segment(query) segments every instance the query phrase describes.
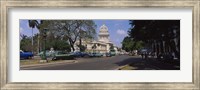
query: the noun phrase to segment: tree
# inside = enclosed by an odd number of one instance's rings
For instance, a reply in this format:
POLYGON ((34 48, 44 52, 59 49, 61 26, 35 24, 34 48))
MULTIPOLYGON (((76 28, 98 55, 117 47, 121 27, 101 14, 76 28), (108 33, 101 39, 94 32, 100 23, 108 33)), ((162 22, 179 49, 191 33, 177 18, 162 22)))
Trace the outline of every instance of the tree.
POLYGON ((52 24, 51 22, 52 25, 50 25, 51 29, 55 36, 59 36, 67 38, 71 47, 74 52, 75 50, 74 45, 77 40, 78 38, 81 46, 82 44, 81 45, 82 41, 82 38, 86 39, 87 38, 93 38, 94 36, 94 34, 96 34, 95 30, 96 26, 93 21, 89 20, 54 20, 52 24))
MULTIPOLYGON (((33 28, 35 28, 36 26, 37 30, 38 28, 39 34, 37 34, 37 52, 39 53, 41 50, 41 45, 43 45, 43 42, 40 42, 43 40, 42 36, 43 38, 42 34, 44 29, 49 27, 49 26, 51 22, 51 20, 32 20, 28 20, 29 24, 29 28, 30 26, 32 29, 32 36, 33 38, 33 28), (38 22, 40 21, 40 23, 38 22)), ((32 37, 32 47, 33 49, 34 42, 33 44, 34 41, 32 37)))
POLYGON ((32 48, 30 48, 31 44, 31 37, 29 37, 25 35, 20 35, 21 38, 20 43, 20 50, 27 51, 32 51, 32 48))
POLYGON ((144 45, 142 41, 137 41, 132 38, 128 36, 127 37, 126 36, 122 42, 122 49, 123 49, 127 52, 132 52, 134 50, 138 50, 144 47, 144 45))
MULTIPOLYGON (((39 30, 38 41, 38 52, 42 51, 41 50, 41 47, 45 47, 43 46, 44 44, 44 42, 40 42, 44 40, 43 35, 44 32, 47 32, 43 30, 45 29, 49 29, 51 24, 53 21, 54 20, 40 20, 40 22, 37 26, 38 30, 39 30)), ((47 34, 47 36, 48 36, 48 35, 47 34)))
POLYGON ((157 56, 171 53, 175 53, 175 54, 179 59, 180 57, 180 21, 178 20, 136 20, 132 21, 131 19, 130 23, 132 27, 130 31, 129 32, 129 36, 135 40, 137 41, 141 41, 145 43, 145 47, 153 49, 154 52, 156 52, 157 56))
POLYGON ((131 39, 130 41, 130 36, 129 38, 128 36, 124 38, 122 42, 122 49, 126 51, 127 52, 129 52, 131 50, 130 43, 131 39))
POLYGON ((54 50, 65 51, 70 52, 71 51, 70 46, 71 45, 67 44, 69 43, 63 40, 57 39, 53 39, 55 40, 49 41, 47 43, 46 49, 50 50, 50 48, 54 48, 54 50))
POLYGON ((86 50, 86 46, 82 45, 78 45, 78 47, 79 47, 81 52, 84 52, 86 50))
MULTIPOLYGON (((31 47, 30 49, 30 46, 32 46, 31 40, 32 42, 32 37, 28 37, 27 35, 20 34, 20 49, 24 51, 29 51, 36 52, 37 51, 37 47, 31 47)), ((38 37, 38 34, 34 34, 36 35, 33 35, 33 41, 36 42, 38 37)), ((33 46, 37 46, 37 43, 34 43, 33 46)))
MULTIPOLYGON (((37 20, 28 20, 29 26, 30 27, 32 28, 32 49, 33 47, 33 28, 37 27, 39 23, 38 22, 37 20)), ((33 53, 33 50, 32 51, 33 53)))
POLYGON ((82 44, 82 39, 90 39, 94 38, 94 37, 96 33, 95 31, 96 27, 95 23, 91 20, 40 20, 39 19, 40 23, 37 22, 37 20, 29 20, 29 23, 32 28, 38 27, 39 33, 37 37, 38 42, 37 47, 38 45, 38 52, 39 52, 42 45, 42 48, 44 44, 43 43, 45 42, 41 42, 44 40, 43 35, 44 32, 47 33, 47 42, 50 42, 55 39, 51 37, 59 37, 59 41, 61 39, 67 43, 66 45, 66 47, 68 43, 73 50, 74 52, 74 45, 77 40, 79 40, 80 44, 79 45, 81 50, 84 50, 84 48, 82 44), (46 29, 49 31, 44 31, 42 30, 46 29))
POLYGON ((80 49, 80 51, 85 51, 86 47, 82 45, 82 41, 83 37, 85 39, 83 40, 92 39, 94 38, 96 33, 95 28, 96 30, 96 26, 94 22, 95 21, 89 20, 82 20, 82 22, 81 20, 82 24, 79 29, 79 34, 80 32, 79 37, 79 45, 78 45, 80 49))
POLYGON ((46 32, 49 32, 47 34, 47 38, 46 36, 47 40, 46 45, 46 49, 50 50, 50 48, 54 48, 54 50, 65 51, 70 52, 71 50, 71 48, 66 38, 65 38, 61 36, 55 36, 53 32, 50 31, 52 30, 46 32))

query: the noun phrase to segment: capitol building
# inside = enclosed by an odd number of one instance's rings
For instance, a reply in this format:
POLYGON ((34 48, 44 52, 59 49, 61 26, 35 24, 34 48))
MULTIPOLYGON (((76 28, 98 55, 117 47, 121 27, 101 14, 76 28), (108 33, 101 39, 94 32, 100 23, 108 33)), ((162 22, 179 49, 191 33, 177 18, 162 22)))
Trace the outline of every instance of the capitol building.
MULTIPOLYGON (((110 39, 109 36, 109 32, 107 27, 104 23, 100 28, 98 36, 98 40, 83 40, 82 42, 82 46, 83 44, 86 48, 86 52, 95 52, 93 51, 97 52, 105 54, 105 53, 109 52, 111 47, 113 46, 114 49, 117 53, 117 47, 108 39, 110 39)), ((75 51, 80 51, 78 46, 79 42, 78 40, 77 43, 76 41, 74 48, 75 46, 75 51)))

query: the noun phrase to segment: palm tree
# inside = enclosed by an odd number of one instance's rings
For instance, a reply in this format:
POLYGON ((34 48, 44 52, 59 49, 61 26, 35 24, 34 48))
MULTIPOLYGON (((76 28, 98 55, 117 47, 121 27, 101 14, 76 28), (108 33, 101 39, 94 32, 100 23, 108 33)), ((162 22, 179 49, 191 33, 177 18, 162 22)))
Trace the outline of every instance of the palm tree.
POLYGON ((29 26, 30 27, 32 28, 32 53, 33 51, 33 28, 37 27, 39 23, 38 22, 37 20, 28 20, 29 26))

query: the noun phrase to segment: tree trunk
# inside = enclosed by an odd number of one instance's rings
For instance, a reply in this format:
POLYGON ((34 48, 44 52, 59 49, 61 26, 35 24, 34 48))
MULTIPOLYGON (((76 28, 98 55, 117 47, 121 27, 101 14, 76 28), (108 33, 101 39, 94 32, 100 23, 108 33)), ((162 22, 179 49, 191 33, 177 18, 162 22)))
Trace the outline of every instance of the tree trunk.
POLYGON ((32 45, 31 50, 32 48, 32 53, 34 53, 33 44, 33 27, 32 29, 32 45))
POLYGON ((40 44, 39 39, 40 41, 40 35, 38 33, 37 41, 38 41, 37 45, 38 43, 37 48, 38 46, 37 51, 39 54, 40 50, 40 44))
POLYGON ((163 53, 166 54, 166 43, 167 42, 163 41, 163 53))
POLYGON ((153 43, 153 51, 155 54, 156 50, 156 44, 157 44, 155 40, 153 43))
POLYGON ((175 57, 176 55, 179 60, 180 58, 180 52, 176 50, 176 46, 174 41, 171 41, 170 46, 172 50, 175 54, 175 57))
POLYGON ((161 44, 160 47, 161 53, 163 56, 164 50, 163 45, 163 41, 161 39, 160 44, 161 44))
POLYGON ((80 36, 79 41, 79 48, 81 52, 82 50, 82 40, 80 36))
POLYGON ((74 44, 70 44, 71 47, 74 53, 75 49, 73 45, 74 44))
POLYGON ((74 53, 75 50, 73 41, 69 39, 70 45, 74 53))
POLYGON ((160 48, 159 43, 156 43, 156 53, 157 57, 158 57, 160 53, 158 52, 160 51, 159 48, 160 48))

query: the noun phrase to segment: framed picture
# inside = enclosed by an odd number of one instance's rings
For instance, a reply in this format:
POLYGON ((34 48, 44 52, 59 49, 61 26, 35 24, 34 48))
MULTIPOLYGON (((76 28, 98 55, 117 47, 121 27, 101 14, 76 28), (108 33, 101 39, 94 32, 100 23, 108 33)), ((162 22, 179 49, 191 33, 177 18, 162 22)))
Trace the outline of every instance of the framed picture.
POLYGON ((199 52, 199 48, 200 0, 176 0, 172 1, 166 0, 160 1, 154 0, 150 1, 128 0, 118 0, 114 1, 108 0, 87 1, 53 0, 48 1, 44 0, 38 1, 9 0, 5 1, 1 1, 1 21, 0 46, 1 52, 0 56, 1 66, 1 90, 18 89, 74 89, 148 89, 184 89, 199 90, 199 75, 199 52))

